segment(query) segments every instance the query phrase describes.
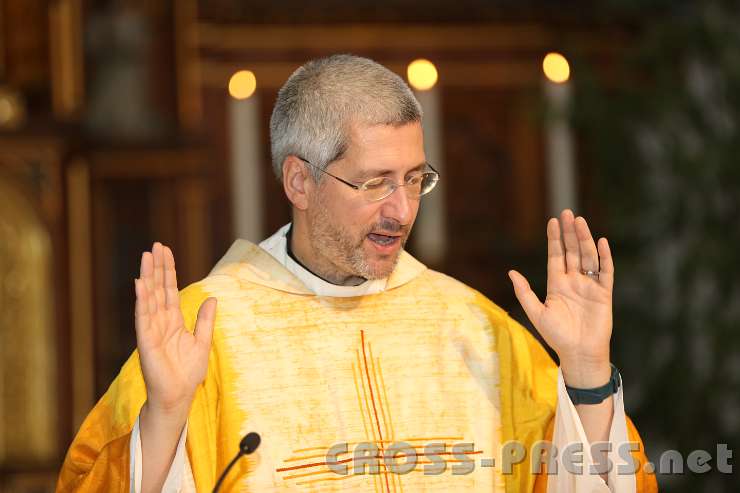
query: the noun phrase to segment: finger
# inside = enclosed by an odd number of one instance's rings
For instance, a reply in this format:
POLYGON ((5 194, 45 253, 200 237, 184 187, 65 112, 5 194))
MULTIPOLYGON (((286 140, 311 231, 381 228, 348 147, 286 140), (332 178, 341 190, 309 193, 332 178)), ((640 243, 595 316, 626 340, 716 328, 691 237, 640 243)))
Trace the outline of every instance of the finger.
POLYGON ((165 304, 169 320, 168 327, 179 330, 184 327, 184 321, 180 307, 180 300, 178 290, 174 257, 170 248, 165 246, 163 250, 165 270, 164 272, 165 294, 165 304))
POLYGON ((146 298, 146 293, 143 281, 139 279, 134 279, 136 298, 135 305, 136 331, 146 331, 149 326, 148 301, 146 298))
POLYGON ((143 252, 142 257, 140 271, 140 277, 142 286, 146 295, 145 297, 149 316, 154 315, 157 311, 156 300, 151 295, 153 288, 153 273, 154 269, 153 264, 153 258, 151 252, 143 252))
POLYGON ((164 249, 164 274, 165 296, 165 304, 167 308, 179 308, 179 296, 177 282, 175 263, 174 257, 170 248, 165 246, 164 249))
POLYGON ((581 268, 580 263, 580 254, 578 240, 575 230, 575 224, 573 212, 568 208, 561 213, 560 222, 565 250, 566 266, 567 272, 580 272, 581 268))
POLYGON ((563 251, 563 247, 561 239, 559 223, 557 218, 551 218, 547 224, 548 264, 547 263, 548 276, 554 274, 562 274, 566 272, 565 258, 563 251))
POLYGON ((205 348, 210 348, 215 320, 217 302, 216 298, 210 297, 203 302, 200 307, 197 316, 194 334, 198 343, 202 345, 205 348))
POLYGON ((145 280, 153 276, 153 260, 150 252, 143 252, 142 254, 140 266, 140 279, 145 280))
POLYGON ((164 309, 165 305, 164 273, 164 264, 163 245, 156 241, 153 245, 152 252, 154 265, 153 274, 153 292, 158 308, 164 309))
POLYGON ((598 250, 600 261, 600 270, 599 281, 602 285, 610 290, 613 288, 614 276, 614 265, 610 247, 606 238, 600 238, 598 242, 598 250))
POLYGON ((580 252, 581 253, 580 260, 581 269, 588 271, 599 272, 599 259, 596 245, 594 241, 586 220, 582 217, 579 216, 575 221, 575 229, 579 244, 580 252))
POLYGON ((524 276, 516 271, 512 270, 508 273, 512 282, 516 296, 530 321, 537 327, 539 324, 540 317, 544 306, 532 290, 529 283, 524 276))

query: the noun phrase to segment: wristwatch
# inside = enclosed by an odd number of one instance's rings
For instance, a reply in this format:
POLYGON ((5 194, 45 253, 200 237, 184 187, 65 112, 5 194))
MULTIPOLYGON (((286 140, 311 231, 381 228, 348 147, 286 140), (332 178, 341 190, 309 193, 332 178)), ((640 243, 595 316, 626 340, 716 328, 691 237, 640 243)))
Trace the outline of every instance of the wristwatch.
POLYGON ((611 369, 611 376, 608 383, 599 387, 587 389, 583 389, 566 386, 567 393, 574 405, 583 404, 598 404, 602 402, 607 398, 617 392, 621 383, 621 377, 618 370, 614 365, 610 363, 611 369))

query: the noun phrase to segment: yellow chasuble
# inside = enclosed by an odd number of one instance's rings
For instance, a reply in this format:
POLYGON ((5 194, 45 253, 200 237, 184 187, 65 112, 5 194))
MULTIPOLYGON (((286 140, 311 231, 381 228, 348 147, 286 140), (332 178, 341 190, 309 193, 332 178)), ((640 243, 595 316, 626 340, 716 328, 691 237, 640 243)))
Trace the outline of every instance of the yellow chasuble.
MULTIPOLYGON (((239 239, 208 277, 181 291, 181 305, 187 328, 192 331, 199 306, 209 296, 219 300, 206 381, 197 390, 188 420, 186 456, 198 492, 210 492, 221 472, 237 452, 240 439, 251 430, 259 433, 263 441, 255 453, 240 460, 228 475, 221 491, 276 492, 519 492, 546 491, 547 476, 530 473, 529 455, 508 474, 502 474, 501 446, 509 440, 519 440, 528 451, 534 442, 544 439, 557 405, 557 367, 539 343, 504 311, 481 294, 448 276, 432 271, 403 251, 384 292, 356 297, 324 297, 313 294, 277 260, 256 245, 239 239), (416 468, 405 474, 396 474, 382 458, 403 443, 416 453, 416 468), (354 474, 353 467, 365 453, 357 451, 368 445, 378 448, 377 473, 354 474), (345 476, 331 470, 330 459, 349 467, 345 476), (332 446, 347 444, 347 452, 326 457, 332 446), (426 448, 436 443, 434 457, 426 448)), ((58 481, 58 491, 129 492, 129 443, 133 426, 147 397, 136 351, 86 419, 69 450, 58 481)), ((637 474, 638 491, 656 491, 654 476, 637 474)), ((401 452, 394 461, 400 466, 414 458, 401 452)), ((627 421, 631 439, 639 441, 635 428, 627 421)), ((643 453, 633 455, 644 464, 643 453)))

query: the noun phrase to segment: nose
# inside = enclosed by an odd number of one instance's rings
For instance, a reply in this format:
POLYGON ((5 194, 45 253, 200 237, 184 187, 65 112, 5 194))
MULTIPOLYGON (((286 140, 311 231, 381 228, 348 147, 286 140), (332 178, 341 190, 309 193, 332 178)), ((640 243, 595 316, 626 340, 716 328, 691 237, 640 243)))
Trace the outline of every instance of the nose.
POLYGON ((408 195, 405 187, 399 187, 383 200, 383 204, 382 213, 384 217, 394 219, 403 226, 410 224, 413 219, 415 205, 408 195))

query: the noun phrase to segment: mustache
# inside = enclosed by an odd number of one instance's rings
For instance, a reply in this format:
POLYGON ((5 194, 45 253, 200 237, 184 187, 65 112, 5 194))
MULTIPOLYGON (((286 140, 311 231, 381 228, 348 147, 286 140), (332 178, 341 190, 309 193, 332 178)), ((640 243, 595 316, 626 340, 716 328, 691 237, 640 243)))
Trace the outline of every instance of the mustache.
POLYGON ((397 221, 392 219, 384 218, 381 221, 372 226, 368 231, 368 234, 375 232, 400 233, 408 233, 409 227, 408 225, 403 225, 397 221))

